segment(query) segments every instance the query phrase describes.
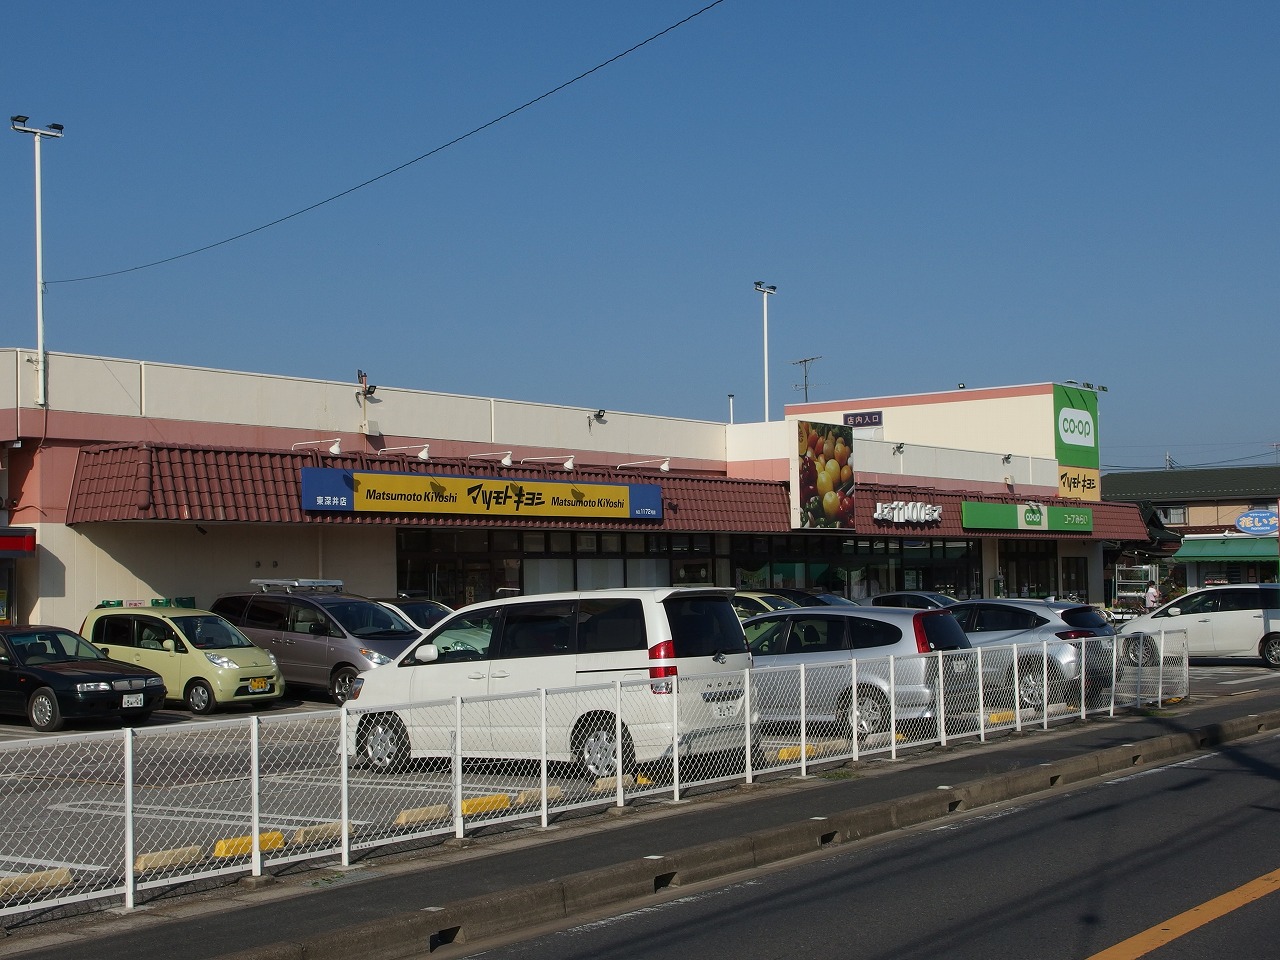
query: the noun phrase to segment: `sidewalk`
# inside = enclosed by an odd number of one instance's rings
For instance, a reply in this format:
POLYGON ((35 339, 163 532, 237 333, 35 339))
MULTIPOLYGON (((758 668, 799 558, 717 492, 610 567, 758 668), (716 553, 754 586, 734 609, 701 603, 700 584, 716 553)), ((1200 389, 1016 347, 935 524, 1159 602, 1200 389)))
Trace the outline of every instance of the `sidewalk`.
MULTIPOLYGON (((0 940, 0 954, 34 960, 169 960, 178 952, 187 960, 206 960, 284 941, 321 937, 355 925, 395 920, 446 904, 719 841, 732 841, 753 833, 909 797, 946 786, 969 783, 1138 742, 1280 709, 1280 692, 1172 706, 1153 716, 1128 716, 1082 722, 910 755, 897 761, 873 760, 818 771, 805 779, 787 776, 702 794, 680 804, 651 800, 626 809, 567 818, 543 832, 537 825, 486 834, 394 855, 374 854, 350 868, 296 867, 262 883, 245 882, 195 894, 171 891, 131 912, 120 910, 57 921, 27 921, 0 940)), ((359 960, 359 945, 349 941, 344 955, 359 960)))

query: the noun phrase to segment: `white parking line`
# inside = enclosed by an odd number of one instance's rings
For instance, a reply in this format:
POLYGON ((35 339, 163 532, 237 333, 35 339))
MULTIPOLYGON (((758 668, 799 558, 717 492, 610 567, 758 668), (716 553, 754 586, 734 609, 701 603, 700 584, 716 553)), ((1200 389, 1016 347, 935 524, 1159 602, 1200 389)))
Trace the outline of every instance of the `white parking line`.
MULTIPOLYGON (((134 806, 134 817, 179 822, 210 823, 241 828, 249 819, 249 814, 213 808, 191 808, 160 806, 134 806)), ((124 804, 107 801, 88 801, 80 803, 52 804, 48 809, 63 813, 82 814, 89 813, 123 817, 124 804)), ((263 829, 294 829, 298 827, 332 822, 333 817, 312 817, 264 815, 260 818, 263 829)), ((354 820, 351 822, 367 824, 373 822, 354 820)))
POLYGON ((1254 683, 1264 679, 1269 680, 1275 680, 1280 679, 1280 675, 1273 673, 1268 674, 1255 675, 1227 681, 1219 681, 1219 685, 1231 685, 1249 683, 1254 683))
MULTIPOLYGON (((0 864, 31 866, 48 869, 53 868, 66 868, 83 871, 103 871, 111 869, 118 869, 118 867, 108 867, 103 865, 40 859, 35 859, 6 855, 0 859, 0 864)), ((10 876, 21 875, 27 871, 0 869, 0 876, 10 876)))

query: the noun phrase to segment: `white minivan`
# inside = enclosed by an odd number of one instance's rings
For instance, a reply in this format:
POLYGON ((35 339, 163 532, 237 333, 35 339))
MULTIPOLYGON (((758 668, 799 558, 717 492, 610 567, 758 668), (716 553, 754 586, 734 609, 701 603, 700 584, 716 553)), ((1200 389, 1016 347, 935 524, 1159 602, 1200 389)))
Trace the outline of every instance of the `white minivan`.
POLYGON ((409 758, 453 756, 455 730, 463 756, 512 759, 539 759, 545 730, 547 760, 577 763, 589 778, 605 777, 632 770, 635 764, 667 759, 678 749, 681 757, 744 749, 750 718, 744 717, 744 685, 751 659, 729 589, 660 587, 608 589, 505 598, 464 607, 437 624, 391 663, 359 675, 346 706, 351 718, 347 752, 373 769, 387 771, 401 767, 409 758))
POLYGON ((1176 638, 1186 637, 1188 655, 1195 657, 1260 657, 1267 667, 1280 668, 1280 583, 1256 583, 1206 587, 1172 600, 1150 613, 1126 622, 1122 628, 1121 649, 1127 662, 1134 665, 1155 662, 1158 637, 1163 633, 1176 638))

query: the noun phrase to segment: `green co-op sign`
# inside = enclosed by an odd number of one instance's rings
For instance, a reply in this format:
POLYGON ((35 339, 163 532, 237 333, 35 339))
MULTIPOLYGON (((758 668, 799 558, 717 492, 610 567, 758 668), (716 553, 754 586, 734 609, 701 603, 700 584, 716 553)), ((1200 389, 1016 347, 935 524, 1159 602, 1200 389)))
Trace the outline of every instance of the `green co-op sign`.
POLYGON ((1017 530, 1037 530, 1055 532, 1092 532, 1093 525, 1092 509, 1086 508, 1045 506, 1037 503, 1007 504, 963 501, 961 510, 962 526, 971 529, 1017 530))

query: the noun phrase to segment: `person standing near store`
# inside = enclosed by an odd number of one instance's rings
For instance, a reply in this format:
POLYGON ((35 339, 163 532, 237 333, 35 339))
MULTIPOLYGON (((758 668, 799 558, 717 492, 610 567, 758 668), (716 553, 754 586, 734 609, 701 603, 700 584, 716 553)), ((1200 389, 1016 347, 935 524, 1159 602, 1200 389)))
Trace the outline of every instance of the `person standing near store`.
POLYGON ((1147 612, 1151 612, 1159 605, 1161 598, 1160 592, 1154 581, 1148 581, 1144 597, 1145 608, 1147 612))

